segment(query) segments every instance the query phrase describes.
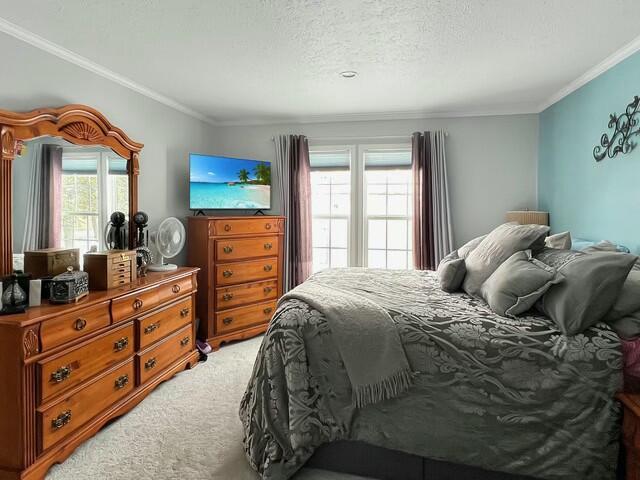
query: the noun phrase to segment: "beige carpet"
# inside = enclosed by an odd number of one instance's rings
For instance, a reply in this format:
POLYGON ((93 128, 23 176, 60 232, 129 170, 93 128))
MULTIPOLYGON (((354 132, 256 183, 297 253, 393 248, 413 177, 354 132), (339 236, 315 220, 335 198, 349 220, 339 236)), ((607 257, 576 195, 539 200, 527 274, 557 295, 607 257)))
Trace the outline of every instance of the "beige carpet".
MULTIPOLYGON (((63 464, 54 466, 50 471, 47 480, 220 480, 224 479, 255 480, 260 478, 250 468, 245 458, 241 443, 242 433, 238 413, 238 406, 251 372, 256 354, 261 341, 261 337, 224 347, 210 356, 208 362, 201 364, 193 370, 184 372, 160 386, 146 399, 132 411, 104 429, 77 449, 63 464)), ((360 478, 317 470, 305 469, 296 476, 295 480, 353 480, 360 478)))

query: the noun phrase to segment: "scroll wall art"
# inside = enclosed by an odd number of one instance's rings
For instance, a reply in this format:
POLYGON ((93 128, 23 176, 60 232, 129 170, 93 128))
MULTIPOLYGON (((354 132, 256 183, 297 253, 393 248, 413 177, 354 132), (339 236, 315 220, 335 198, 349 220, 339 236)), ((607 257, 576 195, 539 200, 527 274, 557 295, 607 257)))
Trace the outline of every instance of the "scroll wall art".
POLYGON ((639 126, 640 120, 640 97, 635 95, 633 101, 627 105, 624 113, 619 116, 615 113, 611 114, 608 126, 609 129, 613 129, 612 134, 604 133, 600 140, 600 144, 594 148, 593 153, 595 160, 599 162, 605 158, 614 158, 620 153, 626 154, 632 151, 637 145, 631 138, 640 134, 640 130, 639 126))

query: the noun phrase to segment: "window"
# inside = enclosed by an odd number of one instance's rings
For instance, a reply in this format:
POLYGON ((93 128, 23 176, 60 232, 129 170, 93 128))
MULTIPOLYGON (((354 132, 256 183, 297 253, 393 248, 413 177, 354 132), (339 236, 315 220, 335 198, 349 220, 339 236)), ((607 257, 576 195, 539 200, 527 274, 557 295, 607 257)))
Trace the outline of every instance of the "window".
POLYGON ((105 249, 103 233, 111 213, 118 210, 128 215, 128 179, 125 160, 110 152, 99 152, 73 151, 73 149, 64 149, 62 160, 62 198, 61 227, 62 245, 67 248, 79 248, 81 255, 89 250, 94 246, 99 249, 105 249))
POLYGON ((412 247, 412 189, 411 152, 408 145, 394 146, 361 146, 348 147, 324 147, 310 150, 313 224, 313 270, 318 271, 329 267, 364 266, 375 268, 404 269, 413 268, 412 247))

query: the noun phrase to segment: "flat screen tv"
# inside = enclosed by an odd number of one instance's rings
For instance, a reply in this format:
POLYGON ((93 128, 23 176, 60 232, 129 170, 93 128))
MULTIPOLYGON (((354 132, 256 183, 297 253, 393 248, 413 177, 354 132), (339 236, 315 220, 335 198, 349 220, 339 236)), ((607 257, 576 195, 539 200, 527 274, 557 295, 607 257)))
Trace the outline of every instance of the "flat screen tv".
POLYGON ((271 163, 257 160, 208 155, 196 154, 191 153, 190 158, 190 209, 195 210, 230 209, 269 209, 271 205, 271 163))

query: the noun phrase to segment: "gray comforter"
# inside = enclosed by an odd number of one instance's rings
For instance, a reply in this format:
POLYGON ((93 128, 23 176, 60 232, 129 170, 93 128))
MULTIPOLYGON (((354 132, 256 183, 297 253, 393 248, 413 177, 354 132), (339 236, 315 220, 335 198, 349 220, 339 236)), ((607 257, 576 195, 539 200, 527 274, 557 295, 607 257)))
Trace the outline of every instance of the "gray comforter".
POLYGON ((281 303, 265 337, 240 409, 246 454, 253 468, 265 479, 286 479, 299 469, 320 444, 337 440, 354 440, 432 458, 547 479, 614 479, 619 439, 619 406, 613 397, 622 385, 620 339, 603 323, 573 337, 565 337, 544 317, 532 316, 514 320, 494 315, 485 303, 463 294, 448 294, 440 290, 433 272, 342 269, 318 273, 314 278, 346 291, 359 288, 378 289, 377 302, 389 312, 398 329, 411 367, 415 374, 413 386, 402 396, 357 409, 352 402, 351 385, 324 316, 299 299, 281 303))

